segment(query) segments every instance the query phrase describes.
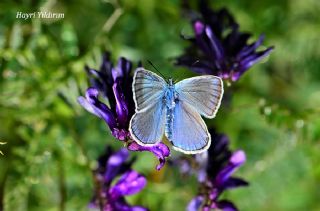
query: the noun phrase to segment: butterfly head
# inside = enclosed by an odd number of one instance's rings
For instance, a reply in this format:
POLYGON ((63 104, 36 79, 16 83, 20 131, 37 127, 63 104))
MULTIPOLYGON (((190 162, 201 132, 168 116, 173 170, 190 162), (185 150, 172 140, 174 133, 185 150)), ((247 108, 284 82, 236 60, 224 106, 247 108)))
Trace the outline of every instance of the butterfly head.
POLYGON ((168 80, 168 84, 169 86, 173 86, 175 83, 172 78, 169 78, 168 80))

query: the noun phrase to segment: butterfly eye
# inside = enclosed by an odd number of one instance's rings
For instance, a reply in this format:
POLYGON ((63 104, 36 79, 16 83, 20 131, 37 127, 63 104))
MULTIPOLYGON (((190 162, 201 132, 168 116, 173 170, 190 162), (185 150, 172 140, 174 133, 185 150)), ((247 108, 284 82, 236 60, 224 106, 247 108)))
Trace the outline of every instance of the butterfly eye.
POLYGON ((179 94, 179 93, 175 91, 174 94, 175 103, 177 100, 178 102, 179 94))

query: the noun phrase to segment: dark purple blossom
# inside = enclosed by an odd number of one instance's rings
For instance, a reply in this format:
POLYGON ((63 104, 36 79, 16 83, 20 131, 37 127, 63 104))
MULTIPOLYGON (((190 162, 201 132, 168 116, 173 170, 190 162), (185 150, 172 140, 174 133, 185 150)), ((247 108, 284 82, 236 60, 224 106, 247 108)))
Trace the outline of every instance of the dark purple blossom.
POLYGON ((188 211, 196 211, 200 210, 204 211, 209 210, 218 209, 226 211, 233 211, 237 209, 231 201, 218 199, 225 190, 248 185, 248 183, 241 178, 233 177, 232 174, 245 162, 246 158, 245 153, 241 150, 231 152, 228 148, 229 141, 226 135, 216 134, 212 131, 210 131, 215 144, 211 145, 208 151, 195 156, 196 160, 197 166, 194 165, 198 173, 197 175, 201 186, 198 195, 192 199, 187 208, 188 211))
POLYGON ((96 187, 95 194, 89 205, 89 208, 99 208, 104 211, 145 211, 149 209, 139 206, 135 206, 129 205, 126 201, 124 197, 126 196, 135 194, 141 191, 145 186, 147 182, 145 177, 135 171, 131 169, 132 160, 128 162, 129 154, 126 149, 122 149, 117 152, 113 152, 111 148, 107 148, 105 153, 99 158, 98 163, 99 163, 98 167, 94 173, 96 183, 96 187), (114 184, 113 184, 116 177, 120 177, 118 181, 114 184))
POLYGON ((110 128, 113 136, 119 140, 127 143, 128 148, 132 151, 150 151, 158 158, 160 163, 156 168, 160 170, 165 163, 165 158, 169 156, 170 152, 169 148, 165 144, 161 143, 151 147, 144 147, 140 146, 135 142, 132 139, 129 132, 129 122, 135 110, 135 106, 133 101, 132 84, 133 78, 131 74, 132 68, 132 62, 131 62, 125 58, 120 58, 116 67, 114 66, 110 60, 110 53, 104 54, 102 64, 99 71, 86 67, 86 70, 89 76, 91 87, 87 89, 85 97, 80 96, 77 101, 89 112, 104 120, 110 128), (109 105, 109 107, 99 99, 99 95, 107 100, 109 105))
POLYGON ((253 65, 271 53, 274 47, 269 47, 264 50, 258 51, 257 50, 264 40, 264 35, 261 35, 256 42, 248 44, 248 41, 252 34, 239 32, 239 26, 235 21, 233 17, 225 8, 217 11, 211 10, 206 0, 202 0, 200 3, 200 11, 201 17, 199 18, 194 15, 192 23, 195 36, 192 38, 186 38, 191 44, 182 56, 177 59, 176 64, 181 66, 185 66, 199 74, 209 74, 233 81, 237 81, 243 73, 244 73, 253 65))
POLYGON ((209 153, 206 152, 198 154, 191 156, 187 156, 185 155, 174 158, 170 160, 170 164, 177 167, 182 175, 184 176, 197 175, 198 181, 199 183, 203 183, 206 179, 207 173, 206 169, 208 161, 208 154, 209 153))
POLYGON ((124 58, 120 58, 116 67, 114 67, 110 60, 110 54, 106 53, 103 57, 102 64, 99 71, 86 67, 87 72, 89 76, 91 87, 87 89, 85 97, 79 97, 78 102, 88 111, 102 119, 106 122, 112 132, 113 136, 122 141, 126 140, 129 136, 128 128, 130 119, 134 112, 134 105, 132 92, 131 88, 132 84, 132 76, 130 75, 132 68, 132 63, 128 60, 124 58), (106 105, 98 99, 100 93, 107 99, 109 106, 106 105))
POLYGON ((164 165, 166 160, 164 159, 170 155, 170 151, 167 145, 166 145, 162 143, 161 142, 154 146, 142 146, 135 142, 132 142, 128 144, 127 148, 132 151, 150 151, 159 159, 159 163, 156 167, 157 170, 160 170, 164 165))

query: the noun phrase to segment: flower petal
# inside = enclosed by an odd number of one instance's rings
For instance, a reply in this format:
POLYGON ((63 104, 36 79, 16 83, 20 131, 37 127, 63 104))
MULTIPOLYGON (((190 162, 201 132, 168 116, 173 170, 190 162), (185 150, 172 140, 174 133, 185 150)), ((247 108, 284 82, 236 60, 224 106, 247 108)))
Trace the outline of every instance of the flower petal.
POLYGON ((195 21, 193 25, 195 34, 197 35, 201 35, 204 31, 205 27, 204 23, 203 23, 200 21, 195 21))
POLYGON ((265 38, 264 34, 260 35, 257 41, 251 44, 246 46, 238 53, 237 58, 240 59, 241 59, 248 55, 252 53, 261 45, 265 38))
POLYGON ((113 78, 112 77, 112 69, 113 65, 111 61, 110 60, 110 53, 106 51, 103 55, 102 59, 102 63, 100 67, 99 71, 90 68, 86 66, 85 69, 88 75, 91 86, 98 89, 98 90, 104 94, 104 97, 108 97, 107 98, 112 109, 114 105, 115 104, 112 91, 113 78))
POLYGON ((137 172, 133 170, 129 170, 131 171, 127 171, 119 180, 110 190, 110 194, 114 200, 118 198, 126 195, 130 195, 135 194, 142 190, 145 186, 147 182, 146 178, 137 172))
POLYGON ((227 200, 221 200, 216 203, 216 204, 218 208, 224 211, 236 211, 238 210, 233 203, 227 200))
POLYGON ((125 141, 128 139, 126 138, 130 136, 130 132, 126 130, 128 129, 122 129, 114 128, 112 132, 112 135, 116 138, 121 141, 125 141))
POLYGON ((89 209, 97 209, 98 208, 96 198, 94 197, 89 203, 87 206, 89 209))
POLYGON ((241 60, 240 64, 242 69, 247 69, 249 68, 256 63, 271 53, 271 52, 274 48, 275 47, 270 47, 263 51, 262 51, 249 55, 242 60, 241 60))
POLYGON ((112 69, 112 76, 114 81, 116 81, 120 78, 124 78, 125 76, 129 75, 132 67, 132 63, 130 61, 123 57, 121 57, 118 61, 118 63, 116 67, 112 69))
POLYGON ((89 78, 89 83, 90 81, 91 86, 101 91, 103 91, 104 87, 104 85, 100 78, 104 77, 103 76, 103 74, 99 71, 97 71, 88 67, 89 66, 85 66, 85 69, 89 78))
POLYGON ((146 208, 141 206, 131 206, 131 210, 129 211, 147 211, 150 210, 146 208))
POLYGON ((205 31, 207 36, 208 36, 210 42, 214 57, 214 59, 219 60, 223 59, 224 55, 224 53, 223 48, 221 42, 217 39, 212 30, 210 27, 206 27, 205 31))
POLYGON ((106 170, 104 174, 105 181, 106 183, 110 183, 115 177, 119 172, 121 168, 128 158, 129 157, 129 153, 127 149, 123 148, 122 149, 115 153, 110 156, 107 162, 106 166, 106 170))
POLYGON ((117 82, 116 81, 113 85, 113 90, 116 101, 116 109, 118 124, 123 127, 124 126, 126 126, 128 122, 128 107, 125 97, 121 88, 117 82))
MULTIPOLYGON (((124 198, 120 198, 120 199, 114 202, 113 202, 112 206, 113 205, 114 210, 125 211, 148 211, 148 209, 144 207, 140 206, 134 206, 130 205, 126 202, 124 198)), ((104 211, 108 211, 110 210, 106 210, 104 211)), ((113 211, 112 209, 111 211, 113 211)))
POLYGON ((245 48, 246 48, 248 40, 250 39, 251 35, 250 33, 244 33, 239 31, 239 26, 237 25, 231 27, 231 31, 223 41, 223 45, 225 50, 227 53, 228 57, 236 57, 239 53, 239 52, 245 48))
POLYGON ((114 116, 112 112, 104 103, 100 102, 98 98, 99 92, 96 88, 91 88, 87 89, 85 98, 81 96, 78 99, 79 104, 82 106, 89 112, 104 120, 107 123, 111 130, 116 126, 116 121, 114 116))
POLYGON ((202 204, 204 200, 204 197, 202 196, 197 196, 193 198, 189 203, 187 207, 187 211, 198 211, 202 204))
POLYGON ((208 164, 206 170, 209 178, 216 178, 219 173, 228 163, 231 156, 231 152, 228 147, 229 147, 229 137, 224 134, 220 134, 216 133, 214 129, 209 129, 212 138, 215 142, 215 144, 210 146, 208 150, 208 156, 209 154, 208 160, 208 164))
POLYGON ((246 158, 244 151, 240 150, 238 150, 233 153, 226 167, 225 167, 220 171, 215 179, 215 185, 222 188, 224 187, 225 183, 234 172, 237 168, 238 168, 245 162, 246 158))
POLYGON ((109 80, 110 82, 112 79, 112 77, 110 77, 112 74, 112 69, 113 65, 110 58, 111 58, 111 56, 110 52, 105 52, 103 55, 102 59, 102 63, 100 67, 100 71, 104 73, 109 80))
POLYGON ((250 184, 244 180, 240 178, 230 177, 224 184, 224 188, 226 189, 230 189, 239 187, 243 186, 247 186, 250 184))
POLYGON ((96 115, 97 117, 102 118, 99 112, 96 112, 92 105, 87 101, 87 99, 82 96, 78 97, 78 103, 89 112, 92 114, 96 115))
POLYGON ((208 151, 206 151, 195 155, 195 159, 199 167, 197 174, 198 182, 202 183, 205 182, 206 178, 207 178, 207 174, 206 170, 208 163, 208 151))
POLYGON ((132 151, 149 151, 153 153, 159 160, 159 164, 156 167, 157 170, 160 170, 164 165, 166 161, 166 156, 167 158, 170 154, 170 150, 168 147, 168 146, 161 142, 153 146, 142 146, 135 142, 132 142, 128 144, 127 148, 132 151))
MULTIPOLYGON (((201 48, 199 49, 205 53, 203 54, 207 54, 211 57, 213 57, 215 56, 211 46, 210 41, 205 32, 205 30, 200 31, 202 24, 206 29, 205 24, 198 20, 193 25, 195 35, 195 39, 189 39, 189 41, 199 48, 201 48)), ((190 48, 189 50, 195 50, 191 48, 190 48)), ((199 58, 194 58, 197 59, 199 58)))
POLYGON ((230 163, 236 166, 242 165, 246 160, 246 156, 244 152, 245 151, 239 150, 237 151, 235 151, 232 155, 230 159, 230 163))

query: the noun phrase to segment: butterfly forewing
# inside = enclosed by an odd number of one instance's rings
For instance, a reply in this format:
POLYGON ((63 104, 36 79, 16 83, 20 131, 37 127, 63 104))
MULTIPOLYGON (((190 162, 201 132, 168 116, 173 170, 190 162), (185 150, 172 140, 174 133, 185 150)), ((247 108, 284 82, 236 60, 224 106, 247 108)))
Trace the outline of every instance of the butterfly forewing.
POLYGON ((176 91, 177 91, 179 100, 187 103, 191 106, 198 112, 202 115, 208 118, 214 118, 217 111, 220 105, 221 100, 223 95, 223 84, 222 80, 218 77, 209 75, 193 77, 192 78, 186 79, 179 82, 175 85, 176 91))
POLYGON ((166 82, 160 77, 150 71, 146 70, 142 68, 138 68, 135 73, 133 84, 134 99, 136 106, 136 114, 131 118, 129 129, 133 139, 141 145, 152 145, 160 141, 163 135, 165 127, 165 116, 166 110, 165 105, 163 102, 163 97, 166 90, 167 86, 166 82))
POLYGON ((163 79, 154 73, 150 71, 146 70, 142 68, 138 68, 135 73, 132 87, 136 109, 137 112, 152 106, 161 100, 164 94, 167 85, 164 79, 163 79))

